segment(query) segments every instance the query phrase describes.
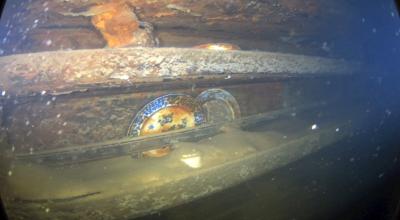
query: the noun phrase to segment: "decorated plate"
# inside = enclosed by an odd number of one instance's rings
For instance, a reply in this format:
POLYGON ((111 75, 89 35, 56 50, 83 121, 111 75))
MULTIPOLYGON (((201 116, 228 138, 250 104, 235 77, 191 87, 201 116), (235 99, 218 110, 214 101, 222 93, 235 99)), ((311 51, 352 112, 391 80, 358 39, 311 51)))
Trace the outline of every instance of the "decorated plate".
MULTIPOLYGON (((160 133, 179 129, 195 127, 205 122, 205 117, 200 104, 196 100, 189 96, 181 94, 171 94, 163 96, 157 98, 146 105, 136 114, 128 130, 128 136, 139 136, 160 133)), ((171 145, 166 145, 164 146, 160 146, 155 149, 146 151, 142 153, 142 156, 147 157, 162 157, 167 155, 171 150, 171 145)))
POLYGON ((193 127, 201 124, 205 122, 205 116, 199 103, 190 96, 181 94, 171 94, 159 97, 144 106, 135 116, 128 130, 128 136, 139 136, 151 134, 155 134, 174 130, 193 127))
POLYGON ((241 116, 239 105, 234 97, 228 92, 222 89, 208 89, 199 94, 196 100, 201 104, 203 109, 205 110, 205 114, 208 122, 224 122, 233 120, 241 116))

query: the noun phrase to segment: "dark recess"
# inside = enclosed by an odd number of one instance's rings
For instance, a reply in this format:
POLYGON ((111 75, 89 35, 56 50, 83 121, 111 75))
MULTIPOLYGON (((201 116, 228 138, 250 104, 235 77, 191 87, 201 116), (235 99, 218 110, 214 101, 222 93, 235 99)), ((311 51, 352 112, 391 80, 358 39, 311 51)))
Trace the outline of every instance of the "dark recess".
POLYGON ((8 220, 6 219, 8 219, 4 208, 3 203, 1 199, 1 196, 0 199, 0 219, 8 220))
POLYGON ((400 0, 394 0, 396 5, 398 14, 400 15, 400 0))
POLYGON ((6 0, 0 0, 0 18, 1 20, 3 10, 6 2, 6 0))

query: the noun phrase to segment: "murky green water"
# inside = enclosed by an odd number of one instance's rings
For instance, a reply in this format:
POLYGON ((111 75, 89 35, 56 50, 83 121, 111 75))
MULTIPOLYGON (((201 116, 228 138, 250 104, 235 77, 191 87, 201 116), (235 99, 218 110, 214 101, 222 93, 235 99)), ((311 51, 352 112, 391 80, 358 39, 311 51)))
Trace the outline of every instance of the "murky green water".
POLYGON ((308 219, 396 219, 399 214, 399 141, 400 91, 397 62, 399 55, 400 22, 395 3, 388 1, 244 1, 153 1, 79 0, 57 1, 34 0, 30 1, 7 1, 0 27, 0 197, 9 219, 308 219))

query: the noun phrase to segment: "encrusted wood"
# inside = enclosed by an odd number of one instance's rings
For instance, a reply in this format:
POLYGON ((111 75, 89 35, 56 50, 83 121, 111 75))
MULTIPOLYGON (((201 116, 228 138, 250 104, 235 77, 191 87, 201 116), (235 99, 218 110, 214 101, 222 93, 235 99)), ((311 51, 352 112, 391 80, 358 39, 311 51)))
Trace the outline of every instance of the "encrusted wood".
POLYGON ((165 48, 121 48, 117 49, 84 50, 47 52, 0 57, 0 89, 18 95, 26 95, 46 91, 50 92, 77 91, 95 86, 134 86, 138 83, 160 81, 167 79, 225 78, 228 80, 235 77, 249 78, 259 76, 265 76, 300 77, 310 75, 351 74, 358 70, 359 66, 355 63, 332 59, 291 54, 250 51, 214 51, 199 49, 165 48))
MULTIPOLYGON (((132 12, 136 14, 139 21, 152 24, 155 29, 154 36, 160 39, 161 46, 181 46, 189 47, 199 44, 218 41, 235 43, 245 49, 258 49, 289 52, 298 51, 307 54, 321 54, 336 55, 340 52, 335 41, 346 40, 351 36, 356 36, 358 32, 353 29, 352 24, 359 24, 361 16, 352 9, 358 8, 354 1, 350 2, 343 0, 332 1, 308 0, 202 0, 198 1, 186 0, 162 0, 158 1, 148 0, 56 0, 52 1, 42 0, 27 1, 23 0, 14 0, 6 5, 5 11, 0 23, 5 29, 3 37, 8 38, 2 49, 7 54, 66 49, 76 49, 101 48, 107 45, 106 40, 90 21, 95 15, 93 8, 122 3, 130 6, 132 12), (83 35, 79 32, 93 33, 83 35)), ((360 45, 361 42, 353 41, 352 46, 360 45)), ((143 40, 149 37, 143 35, 143 40)), ((122 24, 122 20, 115 25, 122 24)), ((141 36, 135 34, 138 39, 141 36)), ((352 51, 346 51, 345 55, 352 51)))

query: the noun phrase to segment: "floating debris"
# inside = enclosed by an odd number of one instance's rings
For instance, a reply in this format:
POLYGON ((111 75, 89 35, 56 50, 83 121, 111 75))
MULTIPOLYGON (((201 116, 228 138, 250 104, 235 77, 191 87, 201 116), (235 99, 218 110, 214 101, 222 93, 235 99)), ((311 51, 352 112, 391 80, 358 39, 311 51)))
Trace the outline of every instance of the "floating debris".
POLYGON ((47 45, 45 46, 50 46, 52 44, 52 40, 51 39, 47 39, 49 40, 46 40, 45 44, 47 45))
POLYGON ((327 42, 323 42, 321 49, 325 51, 325 52, 329 52, 331 50, 330 47, 329 47, 327 42))
POLYGON ((311 130, 315 130, 319 128, 317 124, 314 124, 311 126, 311 130))

